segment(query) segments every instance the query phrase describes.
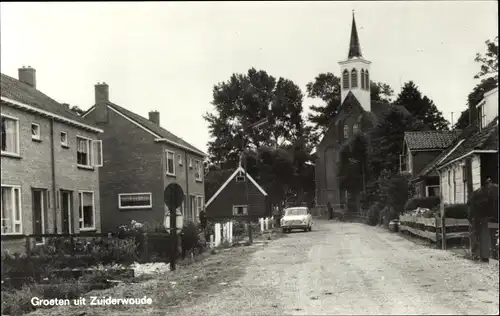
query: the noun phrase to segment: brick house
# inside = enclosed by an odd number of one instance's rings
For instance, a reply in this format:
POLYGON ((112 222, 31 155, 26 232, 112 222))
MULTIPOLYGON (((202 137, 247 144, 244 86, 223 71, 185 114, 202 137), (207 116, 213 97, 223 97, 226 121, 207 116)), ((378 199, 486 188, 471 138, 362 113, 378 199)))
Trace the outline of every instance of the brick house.
POLYGON ((428 164, 436 159, 441 153, 441 152, 449 147, 457 137, 460 131, 415 131, 411 132, 405 132, 403 147, 403 152, 400 156, 400 172, 409 172, 412 176, 411 182, 415 185, 416 192, 416 196, 420 197, 433 196, 439 196, 439 176, 435 170, 430 170, 424 169, 428 164))
POLYGON ((206 204, 206 214, 207 218, 218 220, 231 218, 233 219, 237 218, 246 219, 250 218, 254 219, 271 215, 271 205, 267 194, 263 188, 240 166, 239 166, 210 198, 206 204))
MULTIPOLYGON (((1 193, 2 247, 20 249, 13 245, 24 246, 24 242, 19 236, 23 234, 62 233, 77 233, 81 231, 100 231, 99 167, 102 166, 102 145, 98 138, 102 130, 86 122, 66 107, 36 89, 36 70, 30 67, 19 69, 19 80, 1 73, 1 125, 2 129, 1 152, 1 193)), ((36 241, 42 243, 43 239, 37 237, 36 241)))
POLYGON ((328 202, 337 207, 345 206, 350 198, 347 193, 339 188, 337 164, 339 160, 339 154, 343 146, 347 143, 358 133, 368 134, 381 118, 392 109, 407 115, 410 113, 402 106, 371 100, 370 85, 370 69, 371 63, 362 56, 355 20, 353 16, 349 50, 347 60, 339 62, 341 73, 341 104, 336 114, 331 120, 330 124, 312 154, 315 158, 316 206, 325 206, 328 202))
POLYGON ((111 102, 109 98, 109 86, 105 83, 100 83, 95 86, 95 104, 83 115, 86 119, 105 131, 102 136, 103 146, 107 149, 104 153, 104 165, 100 172, 101 206, 103 210, 101 217, 103 231, 111 231, 116 230, 118 226, 128 224, 132 220, 149 223, 154 226, 163 224, 167 209, 163 197, 163 191, 168 184, 176 182, 183 188, 185 195, 184 204, 180 207, 186 221, 198 221, 199 212, 204 206, 204 172, 203 161, 206 156, 203 152, 160 126, 160 116, 158 111, 149 112, 149 120, 111 102))
POLYGON ((423 172, 436 172, 439 176, 440 191, 443 204, 466 203, 471 193, 485 184, 486 178, 490 177, 493 183, 498 183, 498 87, 485 93, 483 100, 474 108, 469 107, 470 125, 462 131, 447 149, 442 152, 437 158, 424 168, 423 172))

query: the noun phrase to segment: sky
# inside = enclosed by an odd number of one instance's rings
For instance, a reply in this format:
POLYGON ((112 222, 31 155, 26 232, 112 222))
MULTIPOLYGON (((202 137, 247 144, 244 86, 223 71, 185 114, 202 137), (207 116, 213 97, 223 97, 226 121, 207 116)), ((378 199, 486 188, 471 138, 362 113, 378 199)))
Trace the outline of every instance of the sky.
MULTIPOLYGON (((339 62, 347 58, 353 9, 355 13, 363 57, 372 62, 370 79, 391 85, 397 95, 403 83, 412 79, 423 93, 432 99, 448 121, 454 111, 454 121, 466 106, 466 98, 478 81, 473 78, 480 68, 474 61, 475 54, 485 52, 485 41, 498 36, 497 1, 439 1, 289 2, 148 2, 0 3, 1 44, 0 49, 1 73, 17 78, 18 67, 31 66, 36 69, 37 88, 57 101, 87 109, 94 104, 94 84, 104 81, 109 85, 111 101, 147 118, 149 111, 159 110, 161 126, 206 152, 210 135, 203 114, 212 111, 212 89, 215 84, 228 80, 233 73, 245 73, 252 67, 267 71, 271 76, 292 79, 305 93, 307 84, 320 73, 329 72, 339 75, 339 62)), ((305 98, 304 115, 308 113, 310 104, 321 105, 321 101, 305 98)))

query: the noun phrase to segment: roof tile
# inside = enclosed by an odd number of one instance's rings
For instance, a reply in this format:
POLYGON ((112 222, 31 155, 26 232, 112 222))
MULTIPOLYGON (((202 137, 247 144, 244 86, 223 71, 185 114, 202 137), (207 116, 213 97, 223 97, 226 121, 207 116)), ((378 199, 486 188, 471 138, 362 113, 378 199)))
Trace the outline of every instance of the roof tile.
POLYGON ((456 130, 452 131, 417 131, 405 132, 405 139, 406 143, 410 150, 435 149, 444 149, 450 146, 457 137, 461 132, 460 130, 456 130))

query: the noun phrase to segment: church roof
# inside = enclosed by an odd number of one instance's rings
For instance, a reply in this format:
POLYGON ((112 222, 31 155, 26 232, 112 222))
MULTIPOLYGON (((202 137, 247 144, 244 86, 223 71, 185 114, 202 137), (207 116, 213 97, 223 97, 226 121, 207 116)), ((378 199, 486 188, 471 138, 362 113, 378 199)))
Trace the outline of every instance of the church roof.
POLYGON ((352 22, 351 35, 349 48, 348 59, 354 58, 357 57, 362 57, 361 49, 355 21, 354 12, 353 13, 353 18, 352 22))

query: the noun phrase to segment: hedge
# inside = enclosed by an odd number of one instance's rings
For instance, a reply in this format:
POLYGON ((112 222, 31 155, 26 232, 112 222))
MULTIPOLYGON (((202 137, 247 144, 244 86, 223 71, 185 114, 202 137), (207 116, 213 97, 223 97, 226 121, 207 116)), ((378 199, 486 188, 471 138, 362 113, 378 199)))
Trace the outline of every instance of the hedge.
POLYGON ((417 209, 418 207, 423 208, 432 209, 439 205, 440 203, 440 197, 436 196, 432 196, 430 197, 418 197, 409 199, 405 205, 405 210, 407 211, 411 211, 417 209))

